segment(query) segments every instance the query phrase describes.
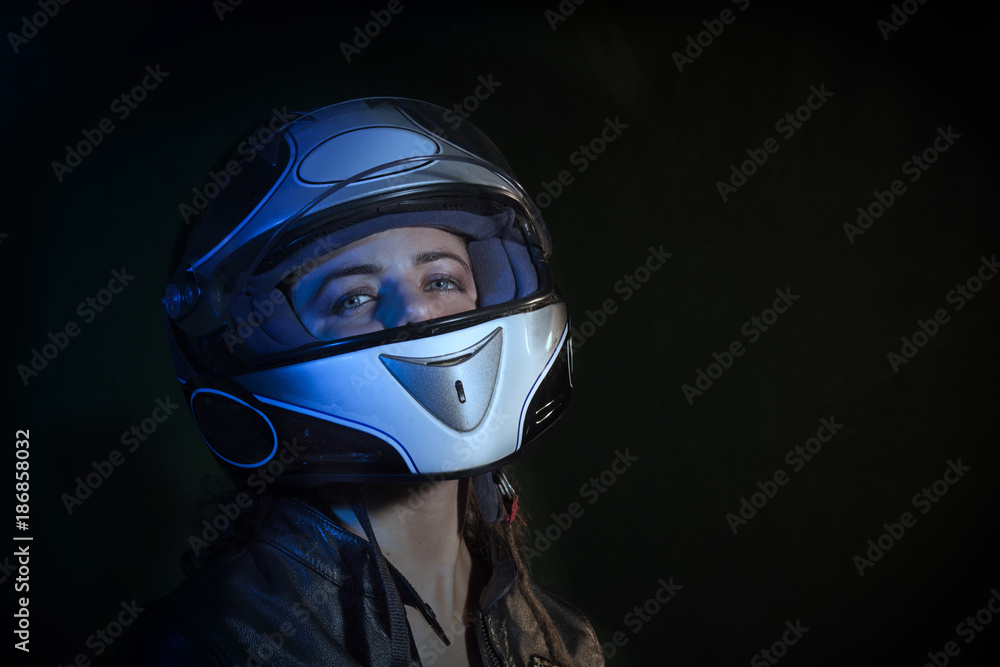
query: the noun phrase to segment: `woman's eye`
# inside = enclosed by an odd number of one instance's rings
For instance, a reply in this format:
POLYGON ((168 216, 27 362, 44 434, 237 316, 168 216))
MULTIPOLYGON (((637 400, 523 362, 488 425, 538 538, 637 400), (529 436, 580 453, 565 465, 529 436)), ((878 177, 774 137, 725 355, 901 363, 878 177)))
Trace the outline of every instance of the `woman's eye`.
POLYGON ((428 282, 427 289, 433 291, 462 290, 464 287, 457 279, 440 277, 441 278, 435 278, 428 282))
POLYGON ((372 296, 365 294, 351 294, 340 299, 335 305, 333 310, 335 314, 348 314, 360 308, 372 300, 372 296))

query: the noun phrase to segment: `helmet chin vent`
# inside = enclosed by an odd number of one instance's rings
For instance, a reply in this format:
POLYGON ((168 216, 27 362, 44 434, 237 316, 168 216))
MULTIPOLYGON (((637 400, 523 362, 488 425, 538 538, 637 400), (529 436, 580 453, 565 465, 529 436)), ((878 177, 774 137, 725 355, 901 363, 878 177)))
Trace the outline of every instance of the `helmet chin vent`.
POLYGON ((523 439, 530 442, 551 426, 566 410, 572 391, 570 367, 571 359, 571 344, 568 338, 560 350, 549 371, 539 385, 528 407, 524 428, 523 439))
POLYGON ((393 376, 420 405, 449 427, 460 432, 469 432, 481 423, 491 402, 496 385, 502 349, 503 330, 498 327, 483 339, 468 348, 452 354, 425 358, 400 357, 381 354, 379 358, 393 376))

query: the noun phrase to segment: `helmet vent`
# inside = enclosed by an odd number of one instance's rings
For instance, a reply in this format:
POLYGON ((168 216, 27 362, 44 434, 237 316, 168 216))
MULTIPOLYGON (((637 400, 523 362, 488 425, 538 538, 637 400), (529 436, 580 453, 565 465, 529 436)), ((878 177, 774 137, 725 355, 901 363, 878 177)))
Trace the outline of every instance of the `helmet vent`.
POLYGON ((401 357, 380 355, 380 359, 389 371, 417 402, 442 422, 456 431, 467 432, 477 427, 483 419, 492 399, 496 384, 502 350, 503 330, 499 327, 469 348, 447 355, 423 358, 401 357))

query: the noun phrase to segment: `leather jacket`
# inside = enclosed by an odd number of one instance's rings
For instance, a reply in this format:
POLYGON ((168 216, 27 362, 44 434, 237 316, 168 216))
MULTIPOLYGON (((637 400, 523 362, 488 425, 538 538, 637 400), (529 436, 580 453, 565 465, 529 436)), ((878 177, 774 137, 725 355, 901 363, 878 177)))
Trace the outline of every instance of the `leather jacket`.
MULTIPOLYGON (((394 609, 383 583, 374 546, 337 526, 330 517, 300 499, 278 499, 265 521, 245 545, 219 558, 169 596, 150 604, 124 640, 117 657, 119 664, 152 667, 171 665, 229 667, 271 665, 390 665, 394 648, 397 664, 420 666, 422 657, 432 664, 437 655, 428 647, 417 647, 404 619, 405 637, 393 638, 390 619, 405 613, 402 603, 418 608, 434 627, 433 614, 399 573, 389 565, 399 595, 394 609)), ((493 559, 491 578, 481 594, 479 612, 475 620, 480 652, 485 665, 539 667, 555 664, 530 607, 515 580, 515 567, 509 555, 493 559)), ((532 581, 531 586, 551 618, 575 666, 604 665, 603 657, 597 637, 583 613, 532 581)), ((442 622, 461 637, 465 628, 446 621, 442 622)))

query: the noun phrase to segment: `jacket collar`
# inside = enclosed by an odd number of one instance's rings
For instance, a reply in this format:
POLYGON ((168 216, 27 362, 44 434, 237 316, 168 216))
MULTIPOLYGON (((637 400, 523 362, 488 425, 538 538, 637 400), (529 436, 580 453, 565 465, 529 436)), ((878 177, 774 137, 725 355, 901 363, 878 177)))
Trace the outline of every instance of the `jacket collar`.
MULTIPOLYGON (((332 517, 310 503, 298 498, 276 498, 268 509, 268 518, 254 539, 267 543, 285 552, 325 578, 342 587, 355 589, 369 597, 381 597, 384 593, 376 586, 378 566, 373 545, 339 526, 332 517)), ((486 613, 510 591, 515 581, 516 569, 513 559, 508 553, 491 550, 491 575, 480 596, 480 609, 486 613)), ((433 613, 401 573, 389 562, 389 567, 403 603, 422 611, 432 625, 437 625, 433 613)))

